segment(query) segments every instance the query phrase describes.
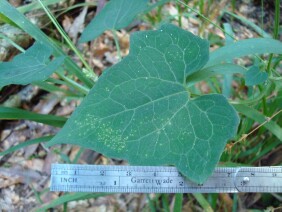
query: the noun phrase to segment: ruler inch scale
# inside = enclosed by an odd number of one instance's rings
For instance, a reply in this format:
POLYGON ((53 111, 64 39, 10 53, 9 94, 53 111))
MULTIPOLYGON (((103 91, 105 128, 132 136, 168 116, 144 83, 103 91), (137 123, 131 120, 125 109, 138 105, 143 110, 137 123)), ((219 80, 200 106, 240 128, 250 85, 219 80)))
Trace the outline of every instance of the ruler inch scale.
POLYGON ((200 184, 195 183, 188 180, 179 173, 175 167, 167 166, 130 166, 108 165, 86 165, 64 164, 52 164, 51 173, 51 182, 50 191, 78 192, 96 192, 119 193, 231 193, 248 192, 271 193, 282 193, 282 166, 264 167, 217 167, 212 174, 204 183, 200 184))

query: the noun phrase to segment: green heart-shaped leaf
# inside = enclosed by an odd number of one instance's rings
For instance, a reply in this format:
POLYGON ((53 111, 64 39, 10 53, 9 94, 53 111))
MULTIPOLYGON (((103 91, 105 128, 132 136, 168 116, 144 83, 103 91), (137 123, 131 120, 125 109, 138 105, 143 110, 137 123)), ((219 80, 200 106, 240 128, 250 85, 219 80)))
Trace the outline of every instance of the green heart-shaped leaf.
POLYGON ((164 25, 159 30, 153 31, 137 32, 131 36, 131 43, 130 54, 119 63, 105 71, 102 76, 81 104, 75 111, 62 130, 50 141, 49 145, 64 143, 75 144, 98 151, 109 157, 119 158, 128 160, 130 164, 143 165, 175 165, 185 176, 196 182, 203 182, 212 172, 216 165, 228 139, 235 135, 238 124, 238 116, 233 108, 222 95, 207 95, 194 99, 190 98, 185 85, 187 76, 203 67, 208 59, 209 43, 198 37, 173 25, 164 25))
POLYGON ((104 31, 109 30, 114 30, 112 29, 118 30, 123 28, 129 25, 139 13, 143 12, 144 10, 148 8, 148 0, 140 0, 136 1, 132 0, 111 0, 95 17, 85 29, 81 35, 80 42, 86 42, 94 39, 101 35, 104 31))
POLYGON ((4 62, 0 63, 0 88, 7 85, 12 84, 18 84, 25 85, 33 82, 45 80, 55 71, 56 71, 63 62, 65 57, 62 56, 57 58, 50 62, 49 58, 52 53, 52 49, 40 43, 37 42, 25 52, 18 55, 10 62, 4 62))

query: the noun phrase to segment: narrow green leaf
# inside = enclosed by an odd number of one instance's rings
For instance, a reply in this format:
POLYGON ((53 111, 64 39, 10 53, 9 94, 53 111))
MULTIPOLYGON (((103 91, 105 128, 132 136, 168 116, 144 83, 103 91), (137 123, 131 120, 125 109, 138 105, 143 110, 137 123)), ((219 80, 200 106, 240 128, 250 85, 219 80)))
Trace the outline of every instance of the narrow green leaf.
POLYGON ((75 193, 71 194, 67 194, 63 195, 58 198, 53 200, 52 202, 45 204, 41 207, 36 209, 35 211, 41 212, 51 208, 54 208, 63 204, 66 203, 73 201, 76 201, 88 199, 101 197, 110 195, 111 194, 103 193, 75 193))
POLYGON ((227 46, 222 47, 216 50, 210 54, 210 59, 208 63, 207 63, 205 67, 207 67, 226 62, 227 61, 232 60, 236 58, 250 55, 255 54, 263 54, 267 53, 282 54, 282 42, 273 39, 267 38, 255 38, 251 39, 241 40, 227 46))
POLYGON ((185 175, 193 181, 202 182, 208 178, 213 171, 226 144, 226 141, 235 135, 239 121, 235 110, 222 95, 213 94, 191 99, 186 90, 186 77, 203 67, 207 61, 209 48, 208 42, 197 37, 190 33, 172 25, 163 25, 160 30, 137 32, 131 36, 130 54, 119 63, 104 72, 101 78, 81 104, 75 111, 64 127, 47 145, 66 143, 78 145, 98 151, 110 157, 126 159, 132 164, 141 165, 174 165, 185 175))
POLYGON ((57 127, 62 127, 65 123, 67 119, 68 118, 57 116, 51 115, 39 114, 23 110, 22 109, 12 108, 0 106, 0 120, 17 120, 24 119, 33 121, 49 125, 57 127))
POLYGON ((188 76, 186 80, 188 84, 188 85, 192 85, 199 81, 204 80, 213 76, 218 75, 228 75, 232 74, 239 73, 243 75, 246 74, 247 70, 244 67, 230 63, 225 63, 227 64, 219 64, 207 67, 199 71, 192 74, 193 75, 188 76))
MULTIPOLYGON (((232 74, 226 74, 223 76, 222 89, 222 94, 227 98, 229 98, 231 95, 232 86, 233 76, 232 74)), ((223 26, 224 26, 225 34, 225 45, 228 45, 233 43, 234 41, 234 33, 232 27, 229 23, 224 23, 223 26)), ((232 63, 232 61, 227 61, 230 63, 232 63)))
POLYGON ((140 0, 136 1, 128 0, 112 0, 101 10, 84 30, 80 39, 80 42, 86 42, 94 39, 101 35, 104 31, 109 30, 118 30, 123 28, 129 25, 138 14, 142 12, 147 8, 148 0, 140 0))
POLYGON ((223 12, 228 14, 232 16, 240 21, 245 25, 249 26, 250 27, 256 32, 260 35, 265 38, 271 38, 272 36, 265 31, 260 27, 254 23, 254 22, 247 19, 241 16, 239 16, 229 11, 225 10, 223 12))
POLYGON ((201 206, 203 209, 203 211, 208 212, 213 212, 213 210, 209 203, 203 195, 204 194, 197 193, 193 194, 193 195, 198 202, 201 206))
MULTIPOLYGON (((245 105, 237 104, 239 105, 234 105, 235 109, 240 113, 241 113, 247 117, 261 124, 267 120, 267 117, 266 117, 258 111, 257 110, 252 108, 245 105)), ((273 121, 271 120, 264 125, 262 126, 265 127, 267 129, 281 141, 282 141, 282 128, 277 124, 273 121)))
POLYGON ((181 193, 177 194, 175 194, 175 199, 173 211, 176 212, 182 212, 183 198, 183 194, 181 193))
POLYGON ((56 58, 50 62, 49 57, 51 56, 52 50, 51 48, 39 43, 36 43, 31 47, 24 53, 22 53, 14 57, 13 61, 9 62, 4 62, 0 63, 0 88, 7 85, 12 84, 20 84, 25 85, 34 82, 38 81, 42 81, 48 78, 53 72, 57 70, 64 61, 64 57, 63 56, 56 58))
POLYGON ((260 71, 259 67, 257 66, 252 66, 246 73, 245 75, 246 79, 246 84, 247 86, 251 86, 261 84, 267 80, 268 76, 269 75, 265 72, 260 71))
POLYGON ((14 152, 18 150, 34 144, 45 142, 49 141, 49 140, 54 137, 52 136, 45 136, 47 137, 42 137, 34 139, 27 141, 24 142, 10 148, 2 152, 0 152, 0 156, 4 156, 10 153, 14 152))
POLYGON ((0 24, 5 23, 11 25, 15 27, 18 27, 13 21, 2 14, 0 12, 0 24))
POLYGON ((43 90, 50 92, 48 93, 52 93, 59 92, 65 94, 67 96, 75 96, 75 93, 73 93, 69 91, 62 88, 58 87, 53 84, 48 83, 45 81, 41 81, 43 82, 36 82, 32 84, 35 85, 42 89, 43 90))
MULTIPOLYGON (((41 7, 38 1, 35 1, 26 5, 21 6, 16 9, 23 14, 37 9, 41 9, 41 7)), ((49 5, 60 3, 62 3, 66 1, 67 0, 48 0, 44 2, 46 6, 49 5)))

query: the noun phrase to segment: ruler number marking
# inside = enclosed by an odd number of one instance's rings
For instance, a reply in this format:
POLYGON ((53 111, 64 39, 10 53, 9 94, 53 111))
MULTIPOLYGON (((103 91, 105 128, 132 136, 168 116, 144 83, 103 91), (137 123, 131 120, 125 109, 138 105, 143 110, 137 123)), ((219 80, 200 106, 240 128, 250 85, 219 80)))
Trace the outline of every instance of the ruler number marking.
POLYGON ((126 174, 126 176, 132 176, 132 175, 131 171, 127 171, 126 174))

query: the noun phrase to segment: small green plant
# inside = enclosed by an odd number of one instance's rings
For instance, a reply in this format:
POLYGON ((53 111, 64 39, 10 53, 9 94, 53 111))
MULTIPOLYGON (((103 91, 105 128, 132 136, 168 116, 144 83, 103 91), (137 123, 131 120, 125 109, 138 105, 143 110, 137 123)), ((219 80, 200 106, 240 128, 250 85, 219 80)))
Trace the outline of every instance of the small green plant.
MULTIPOLYGON (((232 34, 226 27, 224 31, 231 39, 227 45, 209 54, 209 42, 172 24, 163 24, 156 30, 137 32, 131 35, 129 54, 118 63, 103 72, 96 83, 96 77, 88 77, 91 69, 85 60, 60 27, 46 6, 38 0, 71 48, 80 58, 88 75, 79 68, 61 49, 58 44, 49 39, 42 31, 32 24, 19 12, 5 1, 0 1, 0 13, 12 23, 30 34, 37 42, 26 51, 15 57, 13 61, 0 63, 0 87, 12 84, 27 84, 32 83, 48 91, 62 92, 67 96, 84 97, 82 102, 69 119, 48 115, 37 114, 17 109, 0 106, 0 119, 27 119, 61 127, 61 131, 56 135, 35 139, 1 153, 1 156, 33 143, 45 142, 48 147, 57 144, 72 144, 97 151, 109 157, 127 160, 130 164, 147 165, 175 165, 188 179, 201 184, 211 175, 221 156, 228 141, 234 138, 240 141, 240 134, 245 139, 249 134, 245 135, 245 128, 246 117, 261 124, 282 142, 282 129, 277 123, 271 120, 282 111, 273 107, 271 117, 267 119, 268 111, 263 114, 251 106, 261 104, 266 108, 266 95, 281 88, 281 75, 275 70, 282 58, 271 56, 268 64, 259 55, 269 53, 282 55, 282 42, 269 38, 256 38, 234 42, 232 34), (228 89, 225 96, 220 94, 221 88, 213 90, 215 94, 202 95, 195 87, 196 83, 213 78, 223 74, 225 82, 230 83, 222 90, 228 89), (237 73, 244 85, 257 88, 245 99, 236 98, 232 100, 225 98, 231 96, 230 80, 237 73), (233 59, 254 54, 254 66, 244 67, 234 63, 233 59), (57 83, 67 85, 72 92, 56 87, 57 83), (239 128, 239 117, 237 111, 244 116, 239 128), (56 81, 49 76, 54 73, 59 77, 56 81), (75 82, 74 77, 79 79, 80 83, 75 82)), ((139 14, 146 12, 168 1, 162 1, 150 6, 147 0, 138 1, 124 0, 122 1, 110 1, 105 7, 92 21, 82 34, 80 41, 85 42, 95 39, 106 30, 112 30, 118 51, 119 46, 115 32, 125 27, 139 14)), ((87 198, 87 195, 77 195, 74 199, 87 198)), ((180 1, 175 1, 183 6, 189 6, 180 1)), ((182 202, 182 196, 177 196, 177 201, 182 202)), ((201 199, 202 195, 197 195, 196 199, 201 199)), ((66 203, 63 199, 58 204, 66 203)), ((181 18, 177 19, 181 24, 181 18)))

